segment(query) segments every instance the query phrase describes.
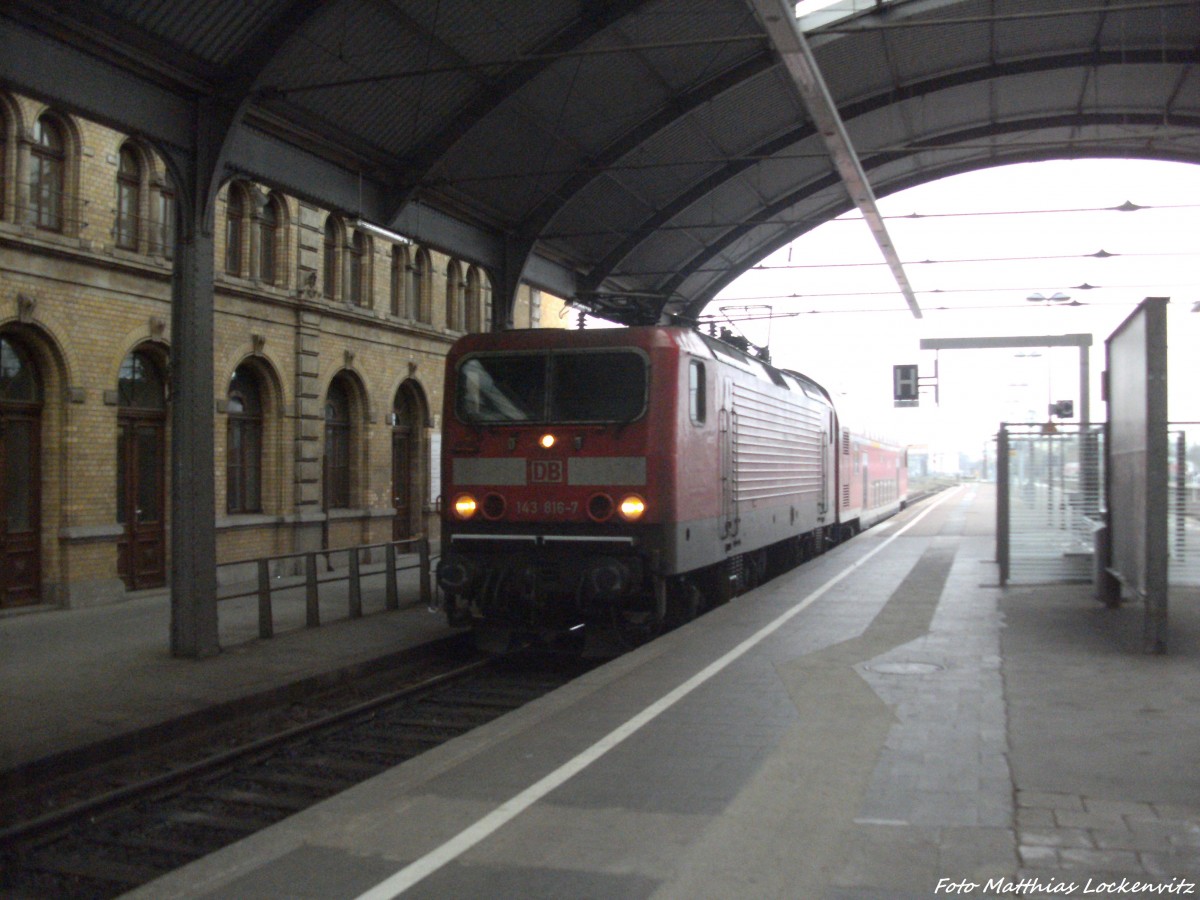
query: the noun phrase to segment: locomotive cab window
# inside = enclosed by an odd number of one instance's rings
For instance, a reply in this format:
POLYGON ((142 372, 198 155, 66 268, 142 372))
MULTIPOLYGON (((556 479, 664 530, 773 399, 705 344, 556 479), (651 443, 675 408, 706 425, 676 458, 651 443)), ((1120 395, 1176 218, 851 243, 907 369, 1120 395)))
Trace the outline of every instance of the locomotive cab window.
POLYGON ((692 359, 689 366, 689 385, 688 389, 690 420, 693 424, 703 424, 706 419, 706 387, 705 368, 703 363, 692 359))
POLYGON ((539 421, 543 416, 546 388, 546 368, 544 358, 534 355, 487 355, 470 358, 460 366, 458 379, 456 404, 460 417, 467 421, 505 423, 539 421))
POLYGON ((599 352, 565 352, 506 354, 482 354, 465 359, 458 368, 456 407, 459 417, 467 422, 486 423, 568 422, 575 423, 631 422, 643 415, 646 399, 647 367, 644 355, 634 351, 619 350, 599 352))

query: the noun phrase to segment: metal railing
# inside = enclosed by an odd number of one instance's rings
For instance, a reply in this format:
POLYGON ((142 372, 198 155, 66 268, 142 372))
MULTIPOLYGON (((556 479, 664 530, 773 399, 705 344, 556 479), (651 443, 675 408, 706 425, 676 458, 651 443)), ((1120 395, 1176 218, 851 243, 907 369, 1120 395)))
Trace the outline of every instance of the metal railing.
POLYGON ((429 540, 423 537, 368 545, 314 550, 220 563, 217 569, 235 566, 254 567, 257 576, 254 588, 219 594, 218 601, 258 597, 258 633, 260 638, 272 638, 275 632, 273 596, 280 591, 294 591, 303 585, 305 609, 305 627, 314 628, 321 624, 321 585, 346 582, 346 599, 349 619, 361 618, 363 614, 363 580, 370 577, 384 576, 384 609, 397 611, 400 607, 398 572, 418 571, 418 602, 431 607, 434 598, 431 574, 431 553, 429 540), (272 573, 273 566, 277 572, 296 560, 303 569, 303 576, 288 578, 272 573), (376 564, 363 563, 364 554, 368 557, 379 548, 383 550, 384 561, 381 571, 376 564), (401 555, 397 551, 402 548, 411 548, 405 556, 417 558, 412 564, 397 565, 401 555), (348 565, 343 569, 334 568, 332 558, 346 554, 348 565), (326 572, 320 575, 318 559, 324 557, 326 572))

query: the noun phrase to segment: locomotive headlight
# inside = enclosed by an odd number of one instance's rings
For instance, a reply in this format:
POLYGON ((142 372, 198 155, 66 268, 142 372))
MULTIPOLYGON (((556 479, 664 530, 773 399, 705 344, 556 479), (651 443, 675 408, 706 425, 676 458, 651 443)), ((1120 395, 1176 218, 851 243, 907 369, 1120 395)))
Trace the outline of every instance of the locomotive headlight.
POLYGON ((458 495, 454 502, 454 510, 456 515, 461 519, 467 520, 473 517, 477 510, 477 503, 474 497, 468 494, 458 495))
POLYGON ((546 433, 539 438, 538 442, 541 447, 545 449, 549 449, 553 447, 556 442, 556 439, 554 435, 550 433, 546 433))
POLYGON ((639 520, 644 514, 646 507, 645 501, 640 497, 636 495, 628 495, 622 499, 618 507, 620 515, 626 520, 632 522, 639 520))

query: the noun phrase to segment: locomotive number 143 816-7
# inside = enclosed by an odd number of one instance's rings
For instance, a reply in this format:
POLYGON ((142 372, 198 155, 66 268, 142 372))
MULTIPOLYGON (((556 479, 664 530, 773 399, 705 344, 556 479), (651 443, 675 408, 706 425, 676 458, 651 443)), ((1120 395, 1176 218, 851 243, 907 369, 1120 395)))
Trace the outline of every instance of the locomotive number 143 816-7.
POLYGON ((521 500, 516 505, 516 513, 519 516, 573 515, 579 511, 579 501, 545 500, 521 500))

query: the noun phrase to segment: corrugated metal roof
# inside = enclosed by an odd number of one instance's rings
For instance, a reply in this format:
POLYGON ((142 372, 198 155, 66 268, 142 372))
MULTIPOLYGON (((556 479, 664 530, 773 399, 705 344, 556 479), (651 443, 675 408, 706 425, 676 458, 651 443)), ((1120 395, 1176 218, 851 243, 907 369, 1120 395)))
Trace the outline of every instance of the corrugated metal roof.
MULTIPOLYGON (((850 206, 770 39, 746 0, 597 0, 579 5, 538 0, 407 2, 403 0, 99 0, 50 4, 11 0, 5 13, 67 45, 109 60, 184 98, 223 91, 248 114, 238 122, 321 158, 393 205, 376 211, 398 221, 417 202, 503 241, 512 239, 573 271, 588 298, 624 292, 673 294, 673 308, 693 311, 767 251, 850 206)), ((1200 5, 1179 0, 1115 0, 1101 11, 1072 0, 952 0, 874 4, 846 0, 804 20, 813 52, 877 194, 971 167, 1094 150, 1200 161, 1200 5)), ((293 161, 275 172, 281 186, 326 200, 323 184, 299 184, 293 161)), ((64 78, 51 92, 70 102, 100 105, 64 78)), ((96 112, 117 123, 125 110, 115 105, 96 112)), ((271 157, 254 157, 254 171, 270 173, 271 157)), ((650 302, 643 316, 656 318, 661 304, 650 302)))

